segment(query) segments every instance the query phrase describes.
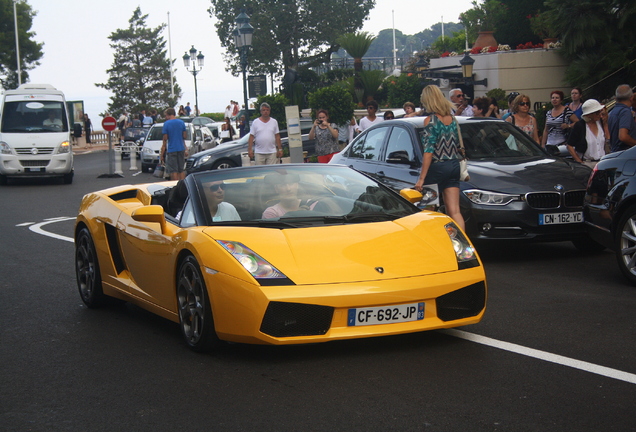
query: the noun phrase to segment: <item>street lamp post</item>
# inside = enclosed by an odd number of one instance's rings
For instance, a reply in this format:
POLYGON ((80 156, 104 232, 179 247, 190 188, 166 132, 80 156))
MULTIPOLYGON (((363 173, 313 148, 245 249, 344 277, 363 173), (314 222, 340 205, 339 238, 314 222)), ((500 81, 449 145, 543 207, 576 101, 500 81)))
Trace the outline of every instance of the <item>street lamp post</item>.
POLYGON ((249 112, 247 86, 247 78, 246 74, 248 55, 249 50, 252 45, 252 40, 254 29, 250 24, 250 18, 243 9, 242 11, 235 19, 236 27, 233 32, 234 40, 235 44, 238 49, 239 53, 243 79, 244 105, 246 116, 246 130, 249 131, 249 112))
POLYGON ((183 59, 186 70, 193 74, 194 79, 195 91, 195 104, 194 111, 196 116, 199 114, 197 82, 197 75, 201 70, 204 65, 204 55, 199 51, 197 56, 197 50, 192 46, 190 50, 184 54, 183 59), (192 69, 189 68, 192 63, 192 69))
POLYGON ((473 67, 475 60, 470 56, 467 50, 464 57, 460 61, 460 65, 462 69, 462 75, 464 79, 465 85, 469 87, 470 91, 469 94, 474 97, 474 85, 482 85, 487 87, 487 78, 476 82, 473 78, 473 67))

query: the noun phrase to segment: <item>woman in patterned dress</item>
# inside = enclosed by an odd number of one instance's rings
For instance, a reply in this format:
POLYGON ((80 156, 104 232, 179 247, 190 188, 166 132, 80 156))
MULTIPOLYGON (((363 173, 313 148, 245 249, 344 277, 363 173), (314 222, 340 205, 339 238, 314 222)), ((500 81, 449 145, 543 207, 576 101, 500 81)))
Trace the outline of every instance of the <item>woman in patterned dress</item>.
POLYGON ((459 196, 460 167, 459 160, 461 159, 458 123, 452 113, 453 106, 444 96, 439 88, 434 85, 429 85, 423 89, 421 96, 422 107, 428 112, 433 114, 425 118, 424 123, 425 132, 422 136, 423 154, 423 161, 419 178, 415 186, 415 190, 422 191, 424 184, 437 184, 442 195, 447 214, 453 219, 461 229, 465 229, 465 223, 460 211, 459 196))
POLYGON ((337 154, 340 150, 338 142, 338 130, 334 125, 329 123, 328 111, 321 109, 317 113, 317 117, 309 133, 309 140, 316 140, 315 150, 319 163, 328 163, 336 152, 337 154))

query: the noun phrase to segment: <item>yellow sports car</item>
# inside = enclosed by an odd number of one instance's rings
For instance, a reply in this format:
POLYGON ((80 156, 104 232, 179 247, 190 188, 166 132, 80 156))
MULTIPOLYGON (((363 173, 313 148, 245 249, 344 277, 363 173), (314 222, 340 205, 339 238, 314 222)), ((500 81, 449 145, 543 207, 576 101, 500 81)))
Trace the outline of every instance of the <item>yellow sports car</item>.
POLYGON ((128 301, 179 324, 188 347, 198 351, 210 351, 220 340, 264 344, 295 344, 406 333, 478 323, 484 315, 487 291, 484 269, 471 243, 448 216, 421 210, 415 205, 422 198, 420 193, 406 188, 400 195, 360 173, 345 166, 317 164, 248 167, 193 173, 181 181, 122 186, 91 193, 84 196, 75 225, 76 273, 80 297, 89 308, 100 306, 110 297, 128 301))

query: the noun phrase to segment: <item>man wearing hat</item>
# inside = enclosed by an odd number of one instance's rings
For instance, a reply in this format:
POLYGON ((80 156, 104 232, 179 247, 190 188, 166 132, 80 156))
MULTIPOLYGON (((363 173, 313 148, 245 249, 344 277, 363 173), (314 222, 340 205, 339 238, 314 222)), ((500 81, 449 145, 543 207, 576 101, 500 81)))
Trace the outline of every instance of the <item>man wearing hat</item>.
POLYGON ((578 121, 573 126, 567 142, 567 147, 574 160, 592 167, 596 164, 599 159, 606 154, 606 145, 609 144, 609 132, 607 120, 607 115, 603 105, 594 99, 588 99, 582 106, 582 117, 584 121, 578 121))
POLYGON ((633 91, 629 85, 624 84, 617 87, 616 92, 616 104, 610 113, 608 122, 610 137, 611 152, 625 150, 636 145, 636 124, 632 113, 633 91))

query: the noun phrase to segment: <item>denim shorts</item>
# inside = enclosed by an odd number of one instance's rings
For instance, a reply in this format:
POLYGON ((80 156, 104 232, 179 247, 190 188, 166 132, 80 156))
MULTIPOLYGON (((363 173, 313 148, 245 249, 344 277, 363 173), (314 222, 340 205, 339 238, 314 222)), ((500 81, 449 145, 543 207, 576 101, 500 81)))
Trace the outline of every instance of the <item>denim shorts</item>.
POLYGON ((452 187, 459 187, 460 180, 460 164, 458 159, 448 159, 431 163, 431 164, 427 173, 424 184, 428 185, 431 184, 437 184, 440 191, 452 187))

